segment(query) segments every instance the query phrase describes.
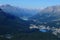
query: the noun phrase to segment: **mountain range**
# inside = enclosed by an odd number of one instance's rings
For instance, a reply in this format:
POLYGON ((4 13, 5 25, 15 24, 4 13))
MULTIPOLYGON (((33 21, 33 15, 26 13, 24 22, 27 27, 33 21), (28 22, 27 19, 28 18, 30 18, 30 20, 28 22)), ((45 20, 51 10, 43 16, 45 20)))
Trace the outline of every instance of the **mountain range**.
POLYGON ((28 20, 26 19, 34 15, 40 11, 32 9, 23 8, 15 7, 8 4, 4 5, 1 5, 0 7, 4 12, 9 13, 13 15, 17 16, 23 19, 28 20))
MULTIPOLYGON (((54 34, 52 34, 52 32, 49 31, 49 32, 43 32, 45 30, 44 27, 43 27, 44 30, 40 31, 41 28, 40 29, 37 29, 37 27, 39 27, 39 25, 43 25, 43 26, 47 27, 48 25, 51 28, 51 27, 55 27, 55 29, 57 28, 60 28, 60 6, 51 6, 51 7, 44 8, 44 9, 39 11, 38 10, 22 9, 22 8, 17 8, 17 7, 14 7, 10 5, 2 5, 2 6, 0 6, 0 38, 2 34, 3 36, 7 34, 13 34, 14 37, 11 39, 14 40, 15 37, 15 40, 19 39, 18 40, 24 40, 27 39, 27 40, 37 40, 37 39, 40 40, 41 39, 41 40, 45 40, 46 39, 46 40, 57 40, 58 39, 59 40, 60 39, 60 36, 59 36, 59 39, 58 36, 60 34, 60 32, 57 31, 56 30, 50 30, 55 32, 58 32, 59 33, 58 35, 54 35, 54 34), (32 27, 34 27, 33 29, 30 29, 30 26, 32 25, 32 27), (33 26, 36 25, 37 27, 33 26), (27 21, 26 19, 28 19, 27 21), (22 38, 20 39, 20 37, 22 38), (26 37, 28 37, 26 38, 26 37), (47 35, 47 36, 46 35, 47 35), (46 37, 45 37, 46 36, 46 37), (18 37, 18 38, 17 38, 18 37), (24 38, 24 39, 23 39, 24 38), (47 39, 48 38, 48 39, 47 39)), ((4 40, 5 37, 3 37, 3 40, 4 40)), ((41 26, 40 27, 41 27, 41 26)))
POLYGON ((50 7, 44 8, 43 10, 34 16, 33 15, 30 19, 29 17, 30 20, 35 20, 41 22, 48 22, 56 20, 59 20, 60 18, 60 6, 52 6, 50 7))

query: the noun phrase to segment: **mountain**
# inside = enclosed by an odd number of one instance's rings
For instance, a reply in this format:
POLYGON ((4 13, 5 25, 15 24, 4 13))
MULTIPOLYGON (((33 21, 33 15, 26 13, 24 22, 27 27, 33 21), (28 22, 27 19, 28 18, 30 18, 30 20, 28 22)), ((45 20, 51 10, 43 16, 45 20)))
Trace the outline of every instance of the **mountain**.
POLYGON ((58 40, 60 39, 56 36, 48 32, 44 33, 43 32, 39 32, 38 30, 33 29, 29 29, 30 23, 31 22, 23 20, 16 16, 5 12, 1 9, 0 10, 0 40, 41 40, 39 39, 44 40, 57 40, 58 38, 58 40), (12 38, 11 39, 11 37, 12 37, 12 38))
POLYGON ((45 8, 43 10, 34 16, 33 16, 28 19, 35 20, 38 22, 47 22, 60 19, 60 6, 53 6, 45 8))
POLYGON ((5 13, 1 8, 0 11, 0 34, 13 33, 15 33, 19 31, 23 31, 28 30, 28 28, 29 24, 25 21, 16 16, 12 15, 8 13, 5 13))
POLYGON ((4 5, 1 5, 0 7, 4 12, 9 13, 13 15, 17 16, 23 19, 27 20, 27 18, 32 16, 36 14, 37 12, 38 14, 38 10, 31 9, 23 8, 15 7, 8 4, 4 5))

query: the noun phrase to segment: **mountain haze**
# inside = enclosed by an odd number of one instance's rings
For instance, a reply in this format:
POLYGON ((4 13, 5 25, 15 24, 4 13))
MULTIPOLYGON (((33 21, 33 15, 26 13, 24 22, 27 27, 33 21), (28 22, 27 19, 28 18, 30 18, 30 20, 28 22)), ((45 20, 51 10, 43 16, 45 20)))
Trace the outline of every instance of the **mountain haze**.
POLYGON ((42 22, 47 22, 60 19, 60 6, 52 6, 50 7, 44 8, 43 10, 34 16, 31 17, 32 20, 36 20, 42 22))
POLYGON ((0 7, 4 12, 9 13, 13 15, 17 16, 23 19, 26 19, 38 13, 40 11, 32 9, 21 8, 12 6, 8 4, 4 5, 1 5, 0 7))

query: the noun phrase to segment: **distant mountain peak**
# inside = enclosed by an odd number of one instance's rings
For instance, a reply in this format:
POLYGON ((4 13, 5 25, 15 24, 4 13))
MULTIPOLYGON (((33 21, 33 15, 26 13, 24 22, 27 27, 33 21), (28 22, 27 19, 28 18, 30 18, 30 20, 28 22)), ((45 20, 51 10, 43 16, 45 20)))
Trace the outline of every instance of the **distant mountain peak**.
POLYGON ((42 12, 46 12, 44 13, 49 12, 54 12, 55 13, 60 12, 60 6, 51 6, 49 7, 48 7, 42 10, 42 12))

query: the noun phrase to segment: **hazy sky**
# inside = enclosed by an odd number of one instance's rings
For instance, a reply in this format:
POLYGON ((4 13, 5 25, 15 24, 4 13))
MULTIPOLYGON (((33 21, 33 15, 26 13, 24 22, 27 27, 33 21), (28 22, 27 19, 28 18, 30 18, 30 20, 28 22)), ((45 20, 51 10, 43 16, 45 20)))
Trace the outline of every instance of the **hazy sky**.
POLYGON ((11 5, 20 7, 27 8, 38 8, 42 7, 43 8, 48 6, 59 5, 60 5, 60 0, 0 0, 0 4, 11 4, 11 5))

